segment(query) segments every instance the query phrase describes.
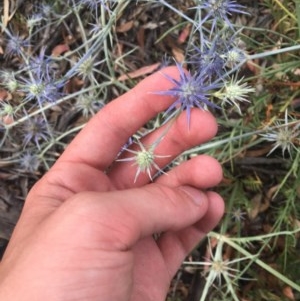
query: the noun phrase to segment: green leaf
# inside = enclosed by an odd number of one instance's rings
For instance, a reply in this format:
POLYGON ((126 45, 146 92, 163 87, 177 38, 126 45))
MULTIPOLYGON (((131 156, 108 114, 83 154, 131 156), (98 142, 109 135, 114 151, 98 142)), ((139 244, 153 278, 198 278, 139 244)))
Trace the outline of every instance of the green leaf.
POLYGON ((298 38, 300 38, 300 0, 295 0, 296 11, 296 15, 298 26, 298 34, 299 34, 298 38))

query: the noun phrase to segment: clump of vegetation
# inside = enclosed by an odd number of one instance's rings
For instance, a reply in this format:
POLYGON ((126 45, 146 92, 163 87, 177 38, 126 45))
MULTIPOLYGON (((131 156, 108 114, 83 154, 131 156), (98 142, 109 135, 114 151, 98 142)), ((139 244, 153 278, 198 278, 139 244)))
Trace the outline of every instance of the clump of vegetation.
MULTIPOLYGON (((152 181, 159 173, 168 171, 168 167, 160 169, 156 162, 164 155, 155 155, 155 149, 169 129, 151 145, 143 145, 140 138, 169 121, 174 121, 183 110, 187 115, 186 131, 190 128, 192 107, 211 111, 217 118, 219 125, 219 135, 210 142, 187 151, 174 160, 173 164, 204 152, 218 159, 224 167, 224 180, 217 189, 226 201, 226 213, 220 225, 190 256, 173 282, 168 300, 298 300, 300 296, 299 248, 300 216, 300 120, 300 89, 300 1, 279 1, 187 0, 176 1, 158 0, 90 0, 44 1, 17 2, 3 1, 0 44, 1 63, 0 78, 0 152, 1 184, 0 210, 18 210, 32 184, 48 170, 77 132, 107 103, 131 88, 145 76, 169 64, 176 64, 180 74, 180 79, 168 78, 173 85, 169 91, 157 91, 158 94, 175 96, 175 101, 163 114, 158 116, 137 133, 120 152, 127 151, 131 153, 131 158, 115 158, 125 164, 135 164, 137 171, 134 181, 145 171, 152 181), (137 150, 133 151, 128 147, 133 143, 137 144, 137 150)), ((9 233, 0 230, 0 238, 9 239, 9 233)), ((18 218, 14 213, 13 222, 18 218)))

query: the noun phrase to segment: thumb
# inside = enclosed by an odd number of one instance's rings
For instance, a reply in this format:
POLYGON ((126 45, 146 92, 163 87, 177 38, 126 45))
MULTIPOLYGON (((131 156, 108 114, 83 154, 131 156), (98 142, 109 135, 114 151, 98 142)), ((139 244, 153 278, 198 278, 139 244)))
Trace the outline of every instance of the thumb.
POLYGON ((77 194, 68 201, 64 203, 58 211, 62 213, 67 211, 69 216, 73 221, 70 226, 73 230, 75 225, 81 224, 79 231, 84 231, 85 238, 88 226, 88 232, 93 231, 92 237, 97 246, 107 250, 117 250, 121 251, 130 248, 141 238, 157 233, 168 231, 177 231, 193 224, 204 216, 208 208, 208 200, 206 195, 202 192, 189 186, 184 186, 176 188, 172 188, 153 183, 144 187, 119 191, 103 192, 86 192, 77 194))

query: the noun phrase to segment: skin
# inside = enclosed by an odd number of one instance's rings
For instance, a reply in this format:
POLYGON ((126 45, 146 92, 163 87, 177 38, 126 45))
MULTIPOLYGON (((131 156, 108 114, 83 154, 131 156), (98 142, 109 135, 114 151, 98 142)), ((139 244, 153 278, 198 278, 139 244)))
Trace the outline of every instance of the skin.
MULTIPOLYGON (((177 166, 151 183, 147 174, 141 173, 135 182, 136 167, 130 162, 114 162, 117 155, 130 136, 152 118, 172 104, 175 98, 155 94, 150 92, 168 89, 173 85, 161 72, 175 78, 179 77, 177 68, 169 67, 147 78, 130 91, 109 104, 93 117, 67 148, 48 173, 34 185, 27 198, 22 213, 0 265, 0 300, 39 301, 103 300, 116 301, 130 300, 157 301, 165 299, 171 280, 185 257, 209 231, 217 225, 223 213, 224 208, 223 201, 219 195, 211 191, 205 192, 209 188, 218 184, 222 178, 222 171, 218 162, 209 156, 200 155, 177 166), (162 233, 157 240, 152 239, 154 233, 162 233)), ((216 119, 208 112, 192 109, 190 127, 184 112, 171 126, 165 137, 155 149, 155 154, 171 156, 157 159, 156 163, 162 168, 184 150, 207 141, 217 133, 216 119)), ((143 144, 148 145, 160 136, 164 129, 163 127, 144 137, 143 144)), ((125 151, 123 156, 133 156, 125 151)))

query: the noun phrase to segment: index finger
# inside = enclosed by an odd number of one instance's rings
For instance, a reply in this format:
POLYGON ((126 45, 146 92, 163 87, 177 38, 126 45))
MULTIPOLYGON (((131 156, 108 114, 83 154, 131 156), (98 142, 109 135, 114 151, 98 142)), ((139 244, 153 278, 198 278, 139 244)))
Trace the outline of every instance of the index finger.
POLYGON ((166 78, 165 74, 174 78, 178 78, 178 69, 175 67, 168 67, 146 78, 135 87, 128 92, 111 102, 92 118, 84 128, 71 143, 57 162, 66 161, 71 161, 74 163, 84 163, 101 170, 105 170, 113 161, 121 149, 133 134, 148 121, 162 111, 166 109, 174 102, 174 97, 159 95, 150 92, 162 91, 170 89, 174 84, 166 78))

